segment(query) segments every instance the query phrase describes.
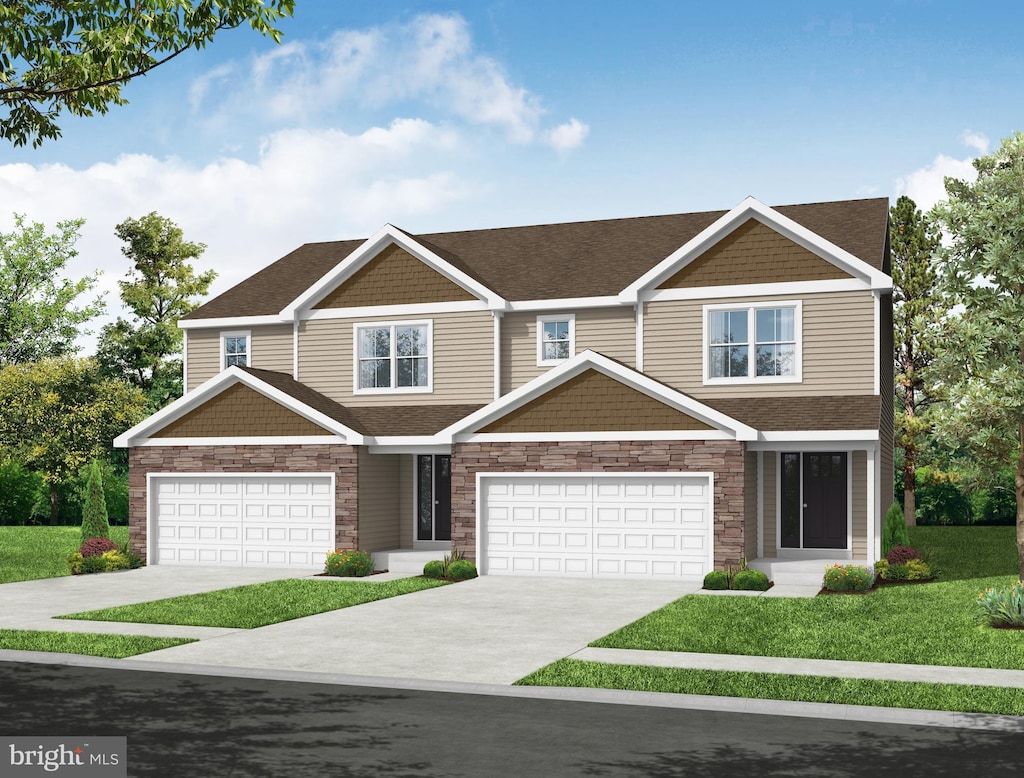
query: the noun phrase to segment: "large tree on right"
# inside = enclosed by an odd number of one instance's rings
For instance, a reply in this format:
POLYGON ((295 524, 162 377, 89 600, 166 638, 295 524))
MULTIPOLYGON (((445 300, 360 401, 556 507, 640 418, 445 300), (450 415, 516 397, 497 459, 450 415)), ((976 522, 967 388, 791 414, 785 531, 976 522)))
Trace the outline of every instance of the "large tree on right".
POLYGON ((948 318, 946 346, 940 357, 949 400, 939 423, 939 430, 968 448, 982 468, 992 470, 1010 465, 1015 471, 1017 543, 1020 573, 1024 578, 1024 133, 1020 132, 1004 140, 998 150, 973 162, 978 178, 972 182, 946 178, 947 200, 936 205, 931 214, 945 231, 947 240, 941 251, 943 288, 956 313, 948 318))

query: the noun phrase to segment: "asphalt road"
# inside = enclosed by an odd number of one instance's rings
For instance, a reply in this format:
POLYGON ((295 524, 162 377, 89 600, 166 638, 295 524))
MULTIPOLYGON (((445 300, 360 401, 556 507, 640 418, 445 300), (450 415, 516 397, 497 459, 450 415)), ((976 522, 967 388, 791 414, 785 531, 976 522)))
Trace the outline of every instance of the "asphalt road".
POLYGON ((388 689, 56 665, 0 662, 0 734, 44 736, 127 735, 129 775, 203 778, 266 776, 297 778, 308 776, 603 776, 900 776, 1018 776, 1024 768, 1024 734, 644 707, 637 706, 388 689))

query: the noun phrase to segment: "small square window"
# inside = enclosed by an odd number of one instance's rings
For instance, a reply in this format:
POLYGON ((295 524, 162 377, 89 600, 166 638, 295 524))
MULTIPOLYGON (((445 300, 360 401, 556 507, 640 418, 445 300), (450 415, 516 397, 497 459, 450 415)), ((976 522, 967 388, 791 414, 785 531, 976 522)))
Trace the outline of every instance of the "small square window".
POLYGON ((570 315, 562 316, 548 316, 538 317, 537 323, 538 341, 538 365, 547 365, 556 364, 572 357, 575 353, 574 332, 574 316, 570 315))
POLYGON ((249 333, 224 333, 222 337, 222 359, 224 368, 235 366, 245 367, 249 365, 249 333))

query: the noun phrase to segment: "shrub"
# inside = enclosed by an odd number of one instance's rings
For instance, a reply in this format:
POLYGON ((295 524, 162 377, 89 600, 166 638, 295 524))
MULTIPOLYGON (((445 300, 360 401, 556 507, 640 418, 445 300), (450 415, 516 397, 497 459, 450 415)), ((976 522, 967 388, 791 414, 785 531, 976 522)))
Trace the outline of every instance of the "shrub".
POLYGON ((892 548, 886 555, 886 560, 892 565, 906 564, 912 559, 921 559, 921 555, 917 550, 910 546, 906 545, 900 545, 892 548))
POLYGON ((130 561, 126 554, 119 549, 108 551, 103 553, 100 558, 104 561, 105 565, 104 570, 108 572, 112 571, 130 569, 130 561))
POLYGON ((978 603, 978 618, 980 622, 995 627, 1019 627, 1024 628, 1024 582, 1017 580, 1006 589, 998 588, 991 588, 979 594, 978 603))
POLYGON ((0 462, 0 525, 23 525, 32 521, 33 507, 43 494, 43 481, 39 475, 30 471, 18 460, 8 459, 0 462))
POLYGON ((884 580, 897 581, 909 580, 910 571, 907 564, 899 563, 895 564, 889 564, 884 580))
POLYGON ((374 571, 375 565, 369 552, 358 550, 336 550, 328 554, 325 565, 325 572, 331 576, 354 577, 362 577, 370 575, 374 571))
POLYGON ((451 577, 449 571, 451 564, 463 560, 464 558, 461 551, 457 548, 453 548, 450 554, 445 555, 442 564, 442 577, 447 579, 451 577))
POLYGON ((882 554, 886 557, 893 547, 908 546, 909 542, 908 532, 902 507, 894 501, 886 513, 882 533, 882 554))
POLYGON ((912 559, 907 563, 908 573, 908 580, 929 580, 934 576, 930 566, 922 559, 912 559))
POLYGON ((848 591, 865 591, 872 587, 874 576, 865 566, 835 564, 826 568, 823 583, 824 588, 829 591, 843 592, 848 591))
POLYGON ((729 588, 729 577, 727 572, 723 570, 713 570, 704 577, 703 588, 709 590, 725 590, 729 588))
POLYGON ((80 552, 76 552, 69 556, 67 560, 69 564, 70 572, 73 575, 81 574, 82 570, 82 566, 84 558, 80 552))
POLYGON ((94 459, 88 467, 88 478, 83 494, 82 525, 81 530, 83 543, 92 538, 109 538, 109 522, 101 474, 98 461, 94 459))
POLYGON ((439 579, 444 577, 443 563, 439 560, 431 560, 424 565, 423 574, 426 577, 439 579))
POLYGON ((884 558, 877 561, 874 565, 874 572, 877 577, 884 580, 887 579, 887 574, 889 566, 889 562, 884 558))
POLYGON ((448 570, 448 578, 455 580, 467 580, 477 577, 477 571, 475 565, 470 561, 463 559, 459 559, 450 564, 448 570))
POLYGON ((766 574, 760 571, 751 569, 746 569, 736 573, 733 580, 733 584, 732 588, 738 590, 761 591, 766 591, 769 587, 769 580, 766 574))
POLYGON ((102 555, 97 556, 84 557, 81 564, 81 574, 87 574, 105 572, 107 568, 107 562, 102 555))
POLYGON ((108 551, 119 550, 117 545, 112 541, 107 538, 98 537, 94 537, 84 541, 78 550, 84 558, 98 557, 108 551))

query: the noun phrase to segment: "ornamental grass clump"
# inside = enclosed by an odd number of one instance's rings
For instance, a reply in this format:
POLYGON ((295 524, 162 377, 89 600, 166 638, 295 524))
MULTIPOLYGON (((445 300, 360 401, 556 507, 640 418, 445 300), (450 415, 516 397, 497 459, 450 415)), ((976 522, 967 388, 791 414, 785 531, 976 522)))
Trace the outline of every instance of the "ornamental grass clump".
POLYGON ((980 622, 992 627, 1024 629, 1024 582, 1018 580, 1006 588, 990 588, 980 593, 978 599, 978 618, 980 622))
POLYGON ((822 587, 828 591, 837 592, 866 591, 874 584, 874 574, 865 566, 836 564, 826 568, 822 587))

